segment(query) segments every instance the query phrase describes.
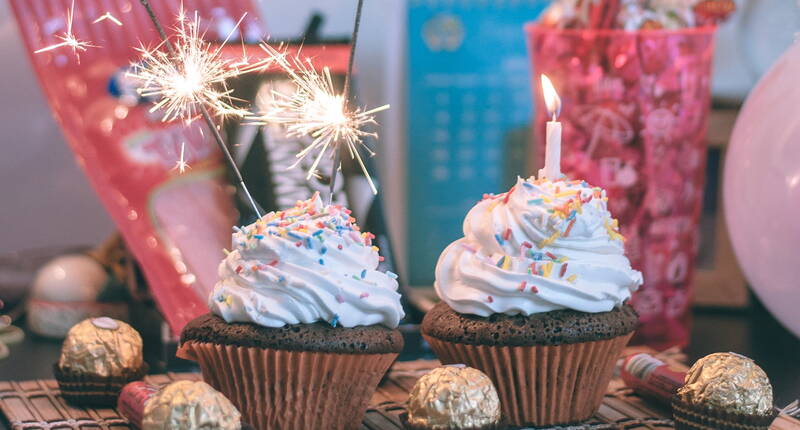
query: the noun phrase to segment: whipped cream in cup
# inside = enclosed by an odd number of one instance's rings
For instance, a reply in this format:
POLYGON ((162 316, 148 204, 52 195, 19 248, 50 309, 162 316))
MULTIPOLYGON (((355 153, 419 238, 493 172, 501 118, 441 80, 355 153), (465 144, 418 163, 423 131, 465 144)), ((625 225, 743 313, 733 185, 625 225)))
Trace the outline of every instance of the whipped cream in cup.
POLYGON ((280 327, 291 324, 325 321, 335 326, 351 327, 377 325, 395 328, 404 315, 398 290, 397 274, 377 270, 380 259, 377 246, 372 245, 373 236, 369 233, 361 232, 347 209, 338 205, 324 205, 316 193, 311 199, 297 202, 295 206, 285 211, 271 212, 247 227, 235 227, 232 239, 232 249, 219 266, 219 280, 209 298, 209 310, 229 322, 247 322, 269 327, 280 327))
POLYGON ((641 272, 633 270, 624 252, 624 239, 608 209, 605 191, 581 181, 521 179, 506 193, 487 196, 470 211, 463 222, 464 237, 454 242, 443 251, 437 264, 435 288, 439 296, 456 312, 487 317, 496 313, 525 315, 562 309, 571 309, 583 312, 605 312, 622 305, 643 282, 641 272))

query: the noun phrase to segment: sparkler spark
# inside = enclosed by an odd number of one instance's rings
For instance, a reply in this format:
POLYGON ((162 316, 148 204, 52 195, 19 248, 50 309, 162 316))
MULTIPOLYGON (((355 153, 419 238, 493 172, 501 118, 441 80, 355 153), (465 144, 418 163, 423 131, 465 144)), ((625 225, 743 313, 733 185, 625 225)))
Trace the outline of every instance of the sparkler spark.
POLYGON ((185 142, 181 142, 181 148, 180 157, 178 161, 177 160, 175 165, 172 170, 178 170, 181 175, 188 169, 192 169, 189 165, 185 160, 184 153, 185 155, 185 142))
POLYGON ((54 50, 63 47, 70 47, 79 62, 80 60, 79 51, 84 52, 89 48, 98 46, 86 41, 82 41, 75 36, 72 30, 74 14, 74 0, 73 0, 69 9, 66 13, 66 31, 61 35, 54 36, 62 41, 62 42, 47 46, 33 52, 37 54, 54 50))
POLYGON ((108 11, 106 12, 93 21, 93 25, 103 21, 108 20, 109 20, 118 26, 123 26, 123 24, 120 20, 115 17, 108 11))
MULTIPOLYGON (((222 47, 214 48, 204 38, 204 34, 199 31, 200 20, 196 11, 192 20, 187 19, 182 9, 175 30, 174 50, 165 49, 165 41, 158 45, 153 49, 148 49, 143 46, 137 48, 141 55, 141 61, 132 65, 132 70, 127 74, 143 83, 138 91, 141 96, 158 98, 157 102, 150 108, 151 113, 162 109, 162 120, 166 122, 181 119, 188 123, 195 119, 200 113, 199 104, 218 116, 226 116, 231 115, 242 116, 247 112, 235 107, 231 95, 232 90, 227 88, 226 80, 242 74, 240 69, 231 67, 228 60, 223 59, 220 52, 222 47)), ((242 21, 243 15, 236 26, 221 45, 224 45, 242 21)))
POLYGON ((271 110, 247 117, 255 124, 280 124, 285 126, 289 136, 297 137, 308 136, 313 138, 313 142, 296 155, 298 159, 290 168, 296 167, 307 157, 318 151, 306 177, 307 181, 313 176, 322 158, 327 154, 334 159, 342 144, 346 147, 351 158, 356 160, 368 181, 373 193, 377 194, 377 190, 360 154, 360 149, 364 149, 371 157, 375 153, 363 142, 366 137, 377 137, 377 133, 365 131, 364 126, 377 124, 374 118, 375 113, 388 109, 389 105, 367 110, 361 108, 349 109, 346 99, 346 95, 337 93, 334 87, 329 68, 325 67, 320 74, 314 67, 310 59, 304 60, 296 56, 289 57, 284 50, 263 43, 261 46, 268 54, 267 64, 275 64, 287 74, 296 87, 296 92, 288 94, 272 90, 271 110))

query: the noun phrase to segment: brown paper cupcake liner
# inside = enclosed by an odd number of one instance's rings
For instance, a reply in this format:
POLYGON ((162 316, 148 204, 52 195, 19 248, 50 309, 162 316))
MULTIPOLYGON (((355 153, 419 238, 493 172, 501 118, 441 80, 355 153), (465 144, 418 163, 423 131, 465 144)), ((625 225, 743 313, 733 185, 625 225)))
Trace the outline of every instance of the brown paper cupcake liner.
POLYGON ((767 430, 778 414, 774 411, 768 415, 753 415, 728 412, 713 408, 693 405, 688 404, 677 397, 673 397, 672 403, 673 413, 673 418, 676 430, 767 430))
POLYGON ((577 423, 587 420, 598 410, 611 378, 616 360, 633 333, 605 340, 552 346, 545 345, 525 346, 492 346, 474 345, 445 341, 428 336, 424 336, 444 365, 462 363, 480 370, 489 376, 497 388, 505 421, 511 426, 544 426, 577 423))
POLYGON ((75 405, 116 406, 118 397, 124 386, 131 382, 143 379, 149 370, 146 362, 137 370, 125 370, 121 376, 104 377, 83 372, 74 371, 67 368, 62 369, 56 362, 53 366, 54 375, 59 387, 62 397, 68 402, 75 405))
POLYGON ((260 430, 301 430, 314 429, 347 430, 359 428, 371 398, 381 379, 398 355, 397 353, 377 354, 344 354, 255 348, 189 341, 183 344, 177 353, 180 357, 197 361, 206 382, 221 392, 233 402, 242 414, 244 420, 260 430))

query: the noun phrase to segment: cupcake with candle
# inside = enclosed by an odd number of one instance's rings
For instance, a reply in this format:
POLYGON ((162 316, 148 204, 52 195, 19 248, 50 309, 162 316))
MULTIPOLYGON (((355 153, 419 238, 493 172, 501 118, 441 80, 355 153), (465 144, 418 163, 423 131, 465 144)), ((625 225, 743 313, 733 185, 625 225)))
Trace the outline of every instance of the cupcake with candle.
POLYGON ((535 179, 519 180, 507 193, 486 197, 469 212, 464 222, 464 237, 446 247, 436 266, 436 291, 443 301, 427 314, 422 325, 422 333, 443 363, 464 363, 485 372, 497 386, 506 420, 513 425, 554 425, 586 420, 597 410, 612 374, 615 361, 636 328, 638 317, 626 302, 642 282, 641 273, 632 269, 624 253, 624 240, 608 210, 605 192, 582 181, 535 179))
POLYGON ((218 282, 209 299, 210 314, 195 319, 183 329, 178 356, 199 362, 205 380, 234 403, 248 422, 260 429, 353 429, 359 426, 371 397, 381 378, 402 349, 403 339, 396 327, 403 315, 395 274, 376 270, 380 257, 370 234, 360 232, 348 210, 340 206, 326 206, 315 196, 286 211, 269 213, 252 225, 234 229, 232 249, 220 265, 218 282))

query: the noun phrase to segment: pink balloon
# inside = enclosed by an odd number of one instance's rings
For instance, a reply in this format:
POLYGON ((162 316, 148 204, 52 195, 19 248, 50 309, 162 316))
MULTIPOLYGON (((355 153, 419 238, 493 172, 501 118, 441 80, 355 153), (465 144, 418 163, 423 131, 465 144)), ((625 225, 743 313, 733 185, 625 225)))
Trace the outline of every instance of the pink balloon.
POLYGON ((767 72, 749 95, 737 119, 726 159, 723 194, 728 228, 739 263, 756 294, 773 315, 796 336, 800 337, 800 86, 797 79, 800 74, 800 44, 795 43, 767 72))

